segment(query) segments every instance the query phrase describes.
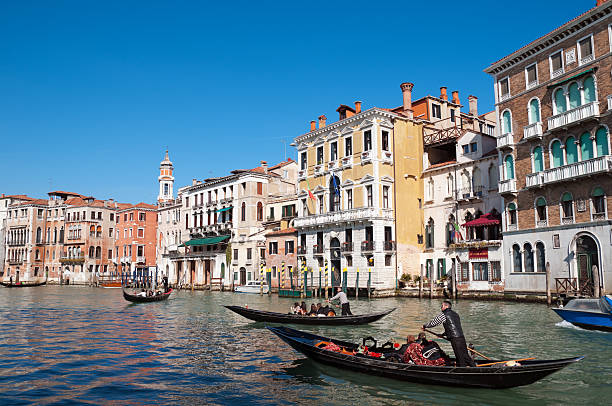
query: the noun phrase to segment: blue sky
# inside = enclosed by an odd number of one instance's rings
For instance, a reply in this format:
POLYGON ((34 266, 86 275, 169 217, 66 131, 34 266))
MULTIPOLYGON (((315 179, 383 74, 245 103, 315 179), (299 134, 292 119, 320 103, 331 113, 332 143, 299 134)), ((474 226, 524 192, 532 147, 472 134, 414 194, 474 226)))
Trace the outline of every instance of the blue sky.
POLYGON ((261 159, 275 164, 286 156, 297 157, 289 142, 309 129, 309 121, 325 113, 329 121, 337 121, 336 107, 362 100, 364 110, 373 106, 394 107, 401 104, 400 82, 415 82, 413 98, 439 94, 439 86, 458 91, 467 110, 467 95, 478 95, 480 113, 492 108, 492 81, 483 71, 489 64, 592 7, 596 0, 581 0, 549 2, 516 0, 508 4, 490 1, 368 2, 289 2, 103 1, 21 1, 0 4, 0 149, 0 192, 45 197, 49 190, 66 190, 125 202, 156 201, 158 168, 167 145, 175 168, 175 190, 197 178, 222 175, 233 169, 257 166, 261 159))

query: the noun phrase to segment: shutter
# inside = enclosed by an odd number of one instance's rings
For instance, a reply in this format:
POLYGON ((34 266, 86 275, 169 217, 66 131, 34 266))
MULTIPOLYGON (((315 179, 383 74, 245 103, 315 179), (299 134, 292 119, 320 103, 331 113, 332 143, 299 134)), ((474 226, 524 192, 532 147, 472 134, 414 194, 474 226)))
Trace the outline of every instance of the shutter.
POLYGON ((608 144, 608 133, 606 128, 602 127, 597 130, 596 135, 596 143, 597 155, 598 157, 610 154, 609 153, 608 144))
POLYGON ((586 160, 594 158, 593 154, 593 150, 592 141, 590 138, 590 133, 586 132, 581 135, 580 140, 581 151, 582 157, 581 155, 582 160, 586 160))
POLYGON ((575 142, 575 138, 570 136, 566 141, 565 146, 566 146, 566 150, 567 164, 571 164, 577 162, 578 158, 577 147, 575 142))

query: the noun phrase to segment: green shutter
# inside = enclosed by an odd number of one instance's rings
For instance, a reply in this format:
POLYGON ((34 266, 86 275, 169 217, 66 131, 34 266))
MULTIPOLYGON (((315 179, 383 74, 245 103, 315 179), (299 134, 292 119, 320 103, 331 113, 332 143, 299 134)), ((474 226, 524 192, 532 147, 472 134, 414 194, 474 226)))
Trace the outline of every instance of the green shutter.
POLYGON ((595 197, 600 197, 605 195, 605 194, 603 190, 601 187, 598 187, 594 189, 592 196, 595 197))
POLYGON ((536 206, 546 206, 546 201, 543 197, 539 197, 536 202, 536 206))
POLYGON ((537 99, 533 99, 530 103, 530 105, 529 124, 540 122, 540 114, 539 103, 537 99))
POLYGON ((576 82, 573 82, 569 87, 569 100, 570 102, 569 109, 573 109, 579 107, 580 105, 580 91, 576 82))
POLYGON ((502 130, 503 134, 506 134, 511 132, 511 115, 509 111, 505 111, 502 116, 502 130))
POLYGON ((608 144, 608 130, 604 127, 602 127, 597 130, 596 135, 596 143, 597 155, 598 157, 610 154, 609 153, 608 144))
POLYGON ((577 163, 578 159, 578 155, 577 148, 574 137, 570 136, 566 141, 565 146, 566 146, 566 150, 567 164, 577 163))
POLYGON ((593 154, 593 150, 592 141, 590 137, 590 133, 586 132, 581 135, 580 140, 582 159, 582 160, 586 160, 594 158, 593 154))
POLYGON ((543 163, 542 148, 538 146, 534 149, 533 154, 534 164, 534 168, 535 172, 540 172, 544 170, 543 163))
POLYGON ((566 99, 564 94, 563 89, 559 88, 555 93, 555 97, 556 113, 559 114, 564 113, 567 109, 566 99))
POLYGON ((573 201, 572 196, 569 192, 565 192, 562 196, 562 201, 573 201))
POLYGON ((516 210, 516 205, 514 203, 510 203, 508 206, 508 211, 512 211, 516 210))
POLYGON ((505 159, 506 165, 506 179, 514 179, 514 171, 513 160, 512 156, 508 155, 505 159))
POLYGON ((559 167, 563 165, 563 155, 560 141, 557 140, 553 142, 551 147, 552 151, 553 159, 553 167, 559 167))
POLYGON ((590 76, 585 79, 583 83, 584 91, 584 100, 585 104, 590 103, 595 101, 595 91, 594 80, 593 76, 590 76))

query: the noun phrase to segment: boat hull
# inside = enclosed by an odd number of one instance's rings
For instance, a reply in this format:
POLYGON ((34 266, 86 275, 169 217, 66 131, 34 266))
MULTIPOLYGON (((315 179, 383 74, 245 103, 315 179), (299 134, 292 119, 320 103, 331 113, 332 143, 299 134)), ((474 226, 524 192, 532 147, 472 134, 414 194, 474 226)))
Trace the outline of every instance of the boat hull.
POLYGON ((288 324, 317 325, 357 325, 370 323, 378 320, 395 310, 395 308, 384 312, 362 315, 323 317, 316 317, 277 313, 250 309, 239 306, 224 306, 234 312, 253 321, 262 322, 288 324))
POLYGON ((143 297, 135 295, 130 294, 123 290, 123 295, 125 300, 135 303, 146 303, 163 301, 168 299, 173 290, 171 288, 169 291, 160 295, 143 297))
POLYGON ((269 290, 268 286, 264 286, 263 289, 263 293, 261 290, 259 286, 255 287, 251 286, 238 286, 240 287, 236 287, 234 291, 237 293, 244 293, 257 294, 262 293, 266 294, 270 291, 269 290))
POLYGON ((554 308, 553 310, 563 319, 576 326, 586 329, 593 330, 608 331, 612 332, 612 314, 606 313, 590 312, 586 312, 560 308, 554 308))
POLYGON ((47 280, 42 282, 28 283, 24 283, 12 284, 9 282, 0 282, 0 284, 8 288, 13 288, 32 287, 43 286, 47 284, 47 280))
POLYGON ((501 389, 527 385, 537 381, 583 358, 579 357, 548 361, 522 361, 520 366, 507 367, 504 363, 492 366, 480 367, 427 366, 401 363, 395 363, 379 359, 345 354, 317 348, 315 344, 320 341, 331 341, 348 349, 356 349, 356 344, 349 343, 283 327, 278 328, 267 327, 275 334, 297 351, 303 354, 312 360, 339 368, 415 383, 474 388, 482 388, 501 389))

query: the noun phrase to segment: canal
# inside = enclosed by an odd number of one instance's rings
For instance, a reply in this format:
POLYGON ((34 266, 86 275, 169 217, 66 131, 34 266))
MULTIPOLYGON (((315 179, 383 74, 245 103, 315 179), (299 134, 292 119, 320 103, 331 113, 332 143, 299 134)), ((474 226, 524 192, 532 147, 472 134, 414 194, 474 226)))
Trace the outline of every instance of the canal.
MULTIPOLYGON (((175 292, 168 302, 135 305, 123 300, 120 289, 48 286, 39 288, 1 289, 0 297, 0 404, 301 404, 480 405, 609 404, 612 393, 612 334, 580 330, 565 324, 545 305, 497 302, 459 301, 455 306, 462 319, 468 342, 473 342, 478 350, 486 355, 510 359, 534 356, 541 359, 586 355, 586 359, 530 386, 504 390, 480 390, 421 385, 368 376, 324 366, 308 360, 288 347, 259 324, 251 322, 224 309, 223 304, 248 305, 252 308, 286 311, 293 301, 274 297, 214 292, 175 292)), ((397 298, 352 301, 353 313, 372 312, 394 307, 399 310, 374 324, 357 327, 303 327, 310 331, 348 340, 357 340, 371 335, 383 341, 418 333, 419 327, 439 310, 440 300, 397 298)), ((444 349, 452 353, 449 345, 441 343, 444 349)))

